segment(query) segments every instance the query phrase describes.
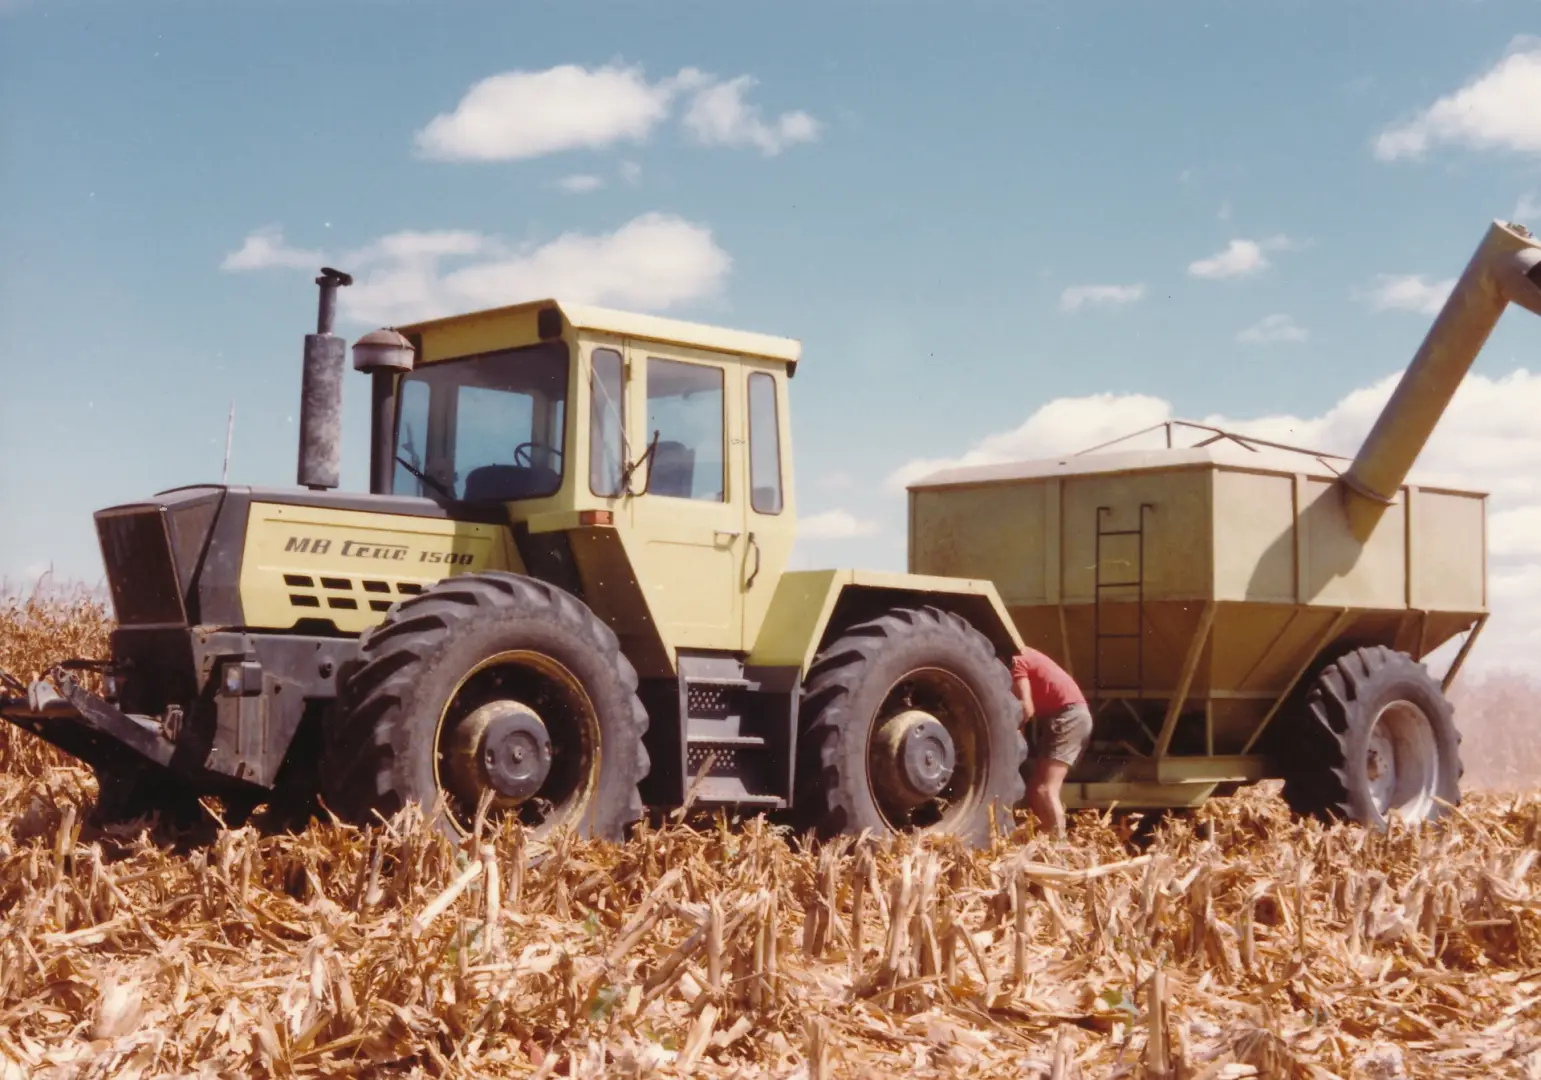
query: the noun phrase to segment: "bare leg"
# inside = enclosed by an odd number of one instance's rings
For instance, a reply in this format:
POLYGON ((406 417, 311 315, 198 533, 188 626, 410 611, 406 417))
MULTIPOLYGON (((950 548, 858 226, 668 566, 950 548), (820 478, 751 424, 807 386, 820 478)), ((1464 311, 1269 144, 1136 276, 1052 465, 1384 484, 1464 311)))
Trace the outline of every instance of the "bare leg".
POLYGON ((1042 758, 1037 760, 1028 794, 1030 806, 1041 823, 1058 837, 1065 836, 1065 815, 1060 796, 1061 788, 1070 766, 1058 761, 1042 758))

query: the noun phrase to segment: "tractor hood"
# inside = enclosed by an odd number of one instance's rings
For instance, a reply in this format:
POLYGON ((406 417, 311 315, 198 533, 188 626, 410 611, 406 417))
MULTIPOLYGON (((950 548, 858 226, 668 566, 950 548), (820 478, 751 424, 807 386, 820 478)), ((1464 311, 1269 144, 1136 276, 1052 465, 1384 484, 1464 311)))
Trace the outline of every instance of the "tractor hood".
POLYGON ((246 627, 239 587, 250 510, 253 503, 314 507, 414 517, 507 523, 502 506, 447 506, 431 499, 290 488, 270 488, 208 484, 174 488, 145 499, 101 509, 93 515, 117 621, 124 627, 161 628, 200 626, 229 629, 246 627))
POLYGON ((105 508, 94 513, 98 539, 117 620, 122 626, 186 626, 199 620, 200 599, 196 585, 229 489, 216 485, 184 487, 158 494, 150 499, 105 508))

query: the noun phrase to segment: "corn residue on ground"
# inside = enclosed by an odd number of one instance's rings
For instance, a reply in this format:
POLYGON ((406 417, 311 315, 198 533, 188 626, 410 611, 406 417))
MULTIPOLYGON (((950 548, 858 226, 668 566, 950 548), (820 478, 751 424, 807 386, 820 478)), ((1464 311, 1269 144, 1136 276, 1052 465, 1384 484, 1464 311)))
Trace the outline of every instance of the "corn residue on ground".
MULTIPOLYGON (((409 814, 366 832, 323 821, 297 836, 225 828, 180 849, 128 827, 104 835, 84 825, 95 796, 91 775, 17 735, 6 736, 0 790, 0 1077, 238 1076, 726 1077, 1541 1077, 1541 797, 1476 796, 1440 824, 1382 834, 1292 820, 1270 792, 1249 790, 1166 824, 1142 850, 1117 818, 1078 814, 1068 844, 1037 837, 1026 818, 1005 824, 989 851, 905 839, 808 845, 756 820, 646 825, 623 847, 561 838, 545 846, 506 826, 456 844, 409 814)), ((0 667, 21 655, 16 627, 0 636, 0 667)))

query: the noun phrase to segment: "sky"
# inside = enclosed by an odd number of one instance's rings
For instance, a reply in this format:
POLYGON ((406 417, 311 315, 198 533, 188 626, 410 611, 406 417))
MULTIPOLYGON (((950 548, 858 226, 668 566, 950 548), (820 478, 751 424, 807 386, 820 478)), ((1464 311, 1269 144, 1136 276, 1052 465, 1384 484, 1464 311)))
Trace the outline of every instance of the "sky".
MULTIPOLYGON (((774 4, 409 2, 405 0, 0 0, 0 579, 101 580, 92 510, 220 475, 232 402, 231 483, 294 484, 301 346, 315 319, 315 271, 325 262, 357 277, 341 294, 338 332, 351 339, 379 325, 550 295, 796 337, 805 355, 791 386, 794 465, 802 527, 797 564, 904 568, 904 481, 937 464, 1044 456, 1079 449, 1173 416, 1203 420, 1352 454, 1492 218, 1541 226, 1541 3, 1531 0, 1130 4, 785 0, 774 4)), ((1541 670, 1541 319, 1509 309, 1418 462, 1423 478, 1489 491, 1492 620, 1470 664, 1541 670)), ((367 381, 349 372, 342 487, 367 490, 367 381)))

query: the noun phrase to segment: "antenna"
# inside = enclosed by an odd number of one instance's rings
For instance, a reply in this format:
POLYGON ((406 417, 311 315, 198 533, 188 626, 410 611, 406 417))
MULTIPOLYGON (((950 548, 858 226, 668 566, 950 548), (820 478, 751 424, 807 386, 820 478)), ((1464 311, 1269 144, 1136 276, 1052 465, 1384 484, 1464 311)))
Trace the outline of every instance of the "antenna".
POLYGON ((234 416, 234 405, 233 397, 230 401, 227 423, 227 430, 224 459, 222 474, 222 485, 228 483, 228 470, 230 458, 234 416))

